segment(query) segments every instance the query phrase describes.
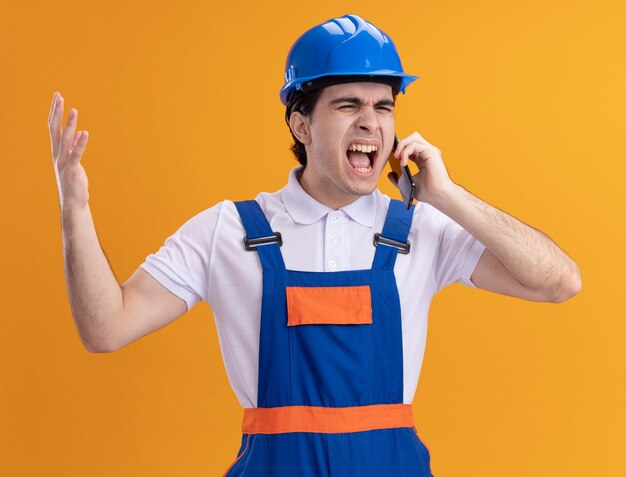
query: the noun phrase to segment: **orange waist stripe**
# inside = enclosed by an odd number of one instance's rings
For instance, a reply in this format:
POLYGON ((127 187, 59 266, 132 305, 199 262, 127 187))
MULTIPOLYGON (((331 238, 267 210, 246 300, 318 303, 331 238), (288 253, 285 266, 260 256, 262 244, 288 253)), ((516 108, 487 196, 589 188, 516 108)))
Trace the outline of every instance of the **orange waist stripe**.
POLYGON ((243 434, 271 434, 295 432, 334 433, 342 433, 401 427, 414 427, 411 404, 379 404, 365 406, 345 407, 288 406, 271 408, 245 408, 242 427, 243 434))

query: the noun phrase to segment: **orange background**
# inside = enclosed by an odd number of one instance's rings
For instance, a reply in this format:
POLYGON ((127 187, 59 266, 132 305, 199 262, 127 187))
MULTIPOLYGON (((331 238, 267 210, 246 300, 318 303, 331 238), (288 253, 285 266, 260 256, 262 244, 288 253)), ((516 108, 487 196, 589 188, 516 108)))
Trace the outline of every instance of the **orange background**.
MULTIPOLYGON (((5 4, 0 21, 2 188, 2 311, 0 325, 0 473, 13 476, 219 476, 233 460, 239 446, 242 413, 226 379, 210 309, 204 302, 170 325, 112 354, 90 354, 82 347, 70 311, 64 278, 59 205, 46 125, 53 91, 63 93, 67 108, 78 108, 78 129, 87 129, 91 136, 83 160, 90 182, 90 202, 99 238, 118 280, 122 282, 188 218, 226 198, 237 200, 282 187, 294 162, 289 153, 290 138, 278 97, 286 54, 294 40, 309 27, 343 13, 359 13, 392 36, 407 72, 421 76, 398 101, 397 128, 400 137, 416 130, 441 150, 451 178, 482 199, 548 234, 579 264, 583 279, 582 293, 562 304, 534 303, 457 285, 446 288, 433 300, 425 360, 414 404, 417 430, 431 452, 433 473, 438 477, 626 475, 626 359, 623 278, 624 265, 625 77, 624 5, 617 1, 458 1, 334 2, 326 0, 312 3, 114 1, 106 2, 18 2, 5 4)), ((379 184, 384 193, 399 196, 386 179, 379 184)))

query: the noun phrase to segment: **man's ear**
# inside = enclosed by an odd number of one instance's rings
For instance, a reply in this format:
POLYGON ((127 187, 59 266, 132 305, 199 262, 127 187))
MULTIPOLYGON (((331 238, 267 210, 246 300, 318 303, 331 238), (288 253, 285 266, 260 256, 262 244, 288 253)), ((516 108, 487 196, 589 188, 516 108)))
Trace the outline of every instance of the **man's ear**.
POLYGON ((301 113, 296 111, 291 114, 289 122, 291 130, 296 138, 302 143, 306 145, 311 144, 311 136, 309 124, 309 118, 301 113))

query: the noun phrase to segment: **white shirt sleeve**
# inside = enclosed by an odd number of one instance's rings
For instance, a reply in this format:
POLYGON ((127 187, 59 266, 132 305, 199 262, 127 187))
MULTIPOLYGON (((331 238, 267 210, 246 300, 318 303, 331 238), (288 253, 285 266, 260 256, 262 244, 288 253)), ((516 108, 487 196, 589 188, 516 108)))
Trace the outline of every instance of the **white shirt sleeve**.
POLYGON ((470 287, 477 288, 470 278, 478 262, 486 247, 456 222, 444 214, 435 209, 441 224, 439 242, 433 264, 433 268, 436 284, 436 292, 440 291, 444 287, 453 283, 460 283, 470 287))
POLYGON ((164 244, 156 253, 148 255, 145 261, 140 266, 166 288, 186 302, 188 311, 201 300, 207 301, 209 286, 209 276, 210 260, 216 226, 223 202, 220 203, 197 214, 182 225, 174 234, 167 238, 164 244))

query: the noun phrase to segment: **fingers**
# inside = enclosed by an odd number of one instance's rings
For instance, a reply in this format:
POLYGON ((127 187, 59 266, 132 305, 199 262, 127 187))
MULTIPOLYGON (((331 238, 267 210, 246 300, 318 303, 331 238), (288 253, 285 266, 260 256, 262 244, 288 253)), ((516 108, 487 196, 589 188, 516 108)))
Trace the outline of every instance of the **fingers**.
POLYGON ((418 161, 419 155, 429 149, 426 145, 419 143, 413 142, 405 146, 400 152, 400 163, 402 167, 408 165, 409 160, 413 157, 414 162, 416 162, 419 168, 420 164, 418 161))
POLYGON ((420 168, 423 163, 423 161, 429 154, 421 154, 427 152, 436 152, 438 149, 434 146, 426 141, 418 132, 413 132, 413 133, 400 141, 399 141, 394 154, 400 161, 402 167, 408 165, 409 160, 413 160, 420 168))
POLYGON ((52 118, 55 104, 57 96, 57 92, 56 91, 53 95, 48 120, 49 127, 52 118))
POLYGON ((77 133, 74 139, 72 148, 69 159, 70 163, 76 163, 80 162, 82 156, 86 146, 88 139, 88 131, 82 131, 77 133))
POLYGON ((75 108, 71 108, 68 114, 68 118, 66 126, 62 133, 61 137, 60 148, 60 153, 59 157, 63 158, 68 157, 71 144, 75 132, 77 120, 77 116, 78 112, 75 108))
POLYGON ((77 131, 74 135, 73 140, 72 138, 72 143, 70 147, 70 154, 72 150, 73 150, 77 143, 80 137, 83 133, 83 131, 77 131))
POLYGON ((407 137, 402 140, 405 141, 405 144, 409 142, 415 141, 423 143, 427 145, 432 146, 429 142, 425 140, 421 134, 416 131, 407 137))
POLYGON ((399 159, 403 149, 408 145, 414 143, 420 143, 429 146, 434 147, 429 143, 417 132, 413 132, 413 133, 399 141, 396 147, 394 155, 399 159))
POLYGON ((61 162, 79 163, 86 146, 88 138, 88 131, 75 131, 77 122, 78 111, 74 108, 70 109, 65 129, 61 130, 61 123, 63 115, 63 105, 64 101, 60 93, 54 92, 48 120, 52 145, 53 159, 62 158, 61 162))
POLYGON ((51 114, 49 120, 50 138, 51 138, 53 158, 57 158, 59 154, 61 135, 61 122, 63 115, 63 107, 64 99, 59 93, 55 93, 53 100, 53 104, 51 114))

